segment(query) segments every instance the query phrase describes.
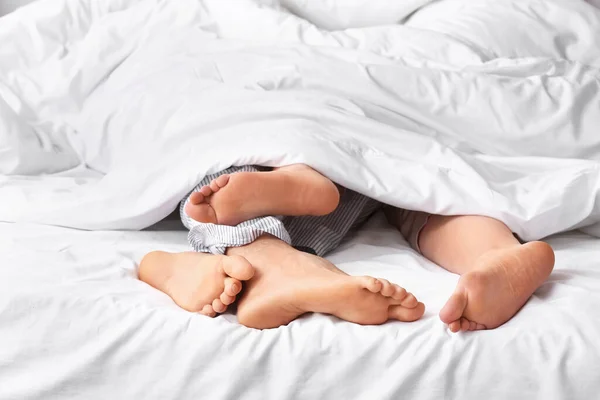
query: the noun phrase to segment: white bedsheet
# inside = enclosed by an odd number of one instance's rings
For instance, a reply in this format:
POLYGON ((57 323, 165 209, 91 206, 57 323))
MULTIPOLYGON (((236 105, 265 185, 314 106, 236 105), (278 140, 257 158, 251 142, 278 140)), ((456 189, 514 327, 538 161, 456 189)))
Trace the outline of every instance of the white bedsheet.
POLYGON ((371 274, 402 283, 429 306, 423 319, 411 324, 391 323, 378 327, 363 327, 320 315, 307 316, 279 329, 260 332, 239 326, 231 313, 214 319, 181 311, 167 296, 136 280, 136 262, 149 250, 186 251, 186 234, 177 220, 162 222, 157 230, 134 232, 89 232, 28 224, 0 224, 0 399, 345 399, 510 399, 594 399, 600 391, 600 240, 574 232, 549 239, 557 254, 557 267, 550 278, 513 320, 493 331, 451 335, 436 315, 456 283, 457 277, 419 258, 399 235, 378 216, 368 226, 329 258, 351 274, 371 274))

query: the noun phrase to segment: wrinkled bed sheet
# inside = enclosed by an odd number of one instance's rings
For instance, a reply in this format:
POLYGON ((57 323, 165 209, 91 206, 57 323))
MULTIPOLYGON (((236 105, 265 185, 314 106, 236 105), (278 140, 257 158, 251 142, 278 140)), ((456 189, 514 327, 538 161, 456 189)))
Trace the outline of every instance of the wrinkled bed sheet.
POLYGON ((370 274, 393 280, 411 289, 428 307, 423 319, 412 324, 392 323, 377 327, 363 327, 321 315, 309 315, 278 329, 260 332, 240 326, 232 313, 213 319, 180 310, 168 297, 136 279, 136 262, 150 250, 186 251, 186 232, 176 218, 164 221, 146 231, 86 231, 30 224, 0 224, 0 371, 0 399, 205 399, 430 399, 451 398, 478 399, 592 399, 600 391, 600 314, 600 240, 580 233, 563 234, 549 239, 557 254, 557 266, 552 275, 514 319, 496 330, 452 335, 436 316, 453 289, 458 278, 418 256, 394 229, 386 225, 382 216, 376 216, 367 226, 329 258, 350 274, 370 274))

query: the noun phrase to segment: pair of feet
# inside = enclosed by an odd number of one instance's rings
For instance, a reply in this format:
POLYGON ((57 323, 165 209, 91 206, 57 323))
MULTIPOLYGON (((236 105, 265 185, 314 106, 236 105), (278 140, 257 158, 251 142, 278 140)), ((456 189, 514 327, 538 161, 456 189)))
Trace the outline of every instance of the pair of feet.
MULTIPOLYGON (((166 293, 182 308, 209 316, 224 312, 235 301, 245 280, 246 290, 238 302, 238 320, 246 326, 262 329, 284 325, 306 312, 317 312, 335 315, 340 318, 362 324, 380 324, 389 320, 412 321, 419 319, 424 314, 424 305, 404 289, 383 279, 349 276, 324 259, 297 251, 280 240, 266 236, 247 246, 229 249, 227 257, 195 253, 174 254, 155 252, 148 254, 140 265, 140 279, 166 293)), ((242 172, 232 175, 222 175, 190 197, 185 211, 196 221, 232 225, 263 215, 326 215, 337 207, 339 192, 332 182, 307 166, 295 165, 268 172, 242 172)), ((480 257, 474 270, 462 276, 453 294, 440 312, 440 317, 453 332, 497 327, 511 318, 550 274, 554 262, 552 249, 541 241, 511 248, 491 251, 480 257)))
POLYGON ((145 256, 140 266, 140 279, 167 294, 183 309, 213 317, 234 303, 244 284, 246 290, 237 302, 237 314, 239 322, 248 327, 260 329, 275 328, 287 324, 305 313, 316 312, 333 315, 348 321, 366 325, 381 324, 389 320, 412 321, 419 319, 424 314, 424 305, 404 289, 383 279, 349 276, 325 259, 298 251, 276 238, 264 236, 242 251, 244 257, 237 254, 225 256, 190 252, 178 253, 152 252, 145 256))
MULTIPOLYGON (((424 305, 404 289, 384 279, 349 276, 324 259, 295 249, 278 239, 266 235, 249 245, 238 248, 230 248, 227 256, 213 255, 192 252, 173 254, 162 252, 151 252, 141 261, 139 272, 140 279, 166 293, 182 308, 212 317, 226 311, 227 307, 235 302, 244 283, 245 291, 237 303, 238 320, 245 326, 261 329, 274 328, 288 323, 305 313, 316 312, 334 315, 345 320, 362 324, 380 324, 389 320, 414 321, 424 314, 424 305)), ((230 175, 222 175, 190 196, 186 209, 188 215, 198 222, 232 225, 264 215, 282 215, 293 216, 310 215, 319 216, 328 214, 335 210, 339 201, 339 191, 334 183, 306 165, 292 165, 267 172, 241 172, 230 175)))
MULTIPOLYGON (((237 254, 224 256, 190 252, 180 253, 151 252, 143 259, 139 269, 140 279, 169 295, 180 307, 212 317, 226 311, 227 307, 235 302, 244 284, 247 288, 238 302, 238 320, 245 326, 260 329, 273 328, 287 324, 301 315, 310 312, 331 314, 348 321, 363 324, 381 324, 391 319, 408 322, 419 319, 424 314, 424 305, 404 289, 383 279, 349 276, 324 259, 308 254, 299 252, 276 238, 263 237, 248 247, 236 249, 245 256, 237 254)), ((522 307, 537 287, 547 278, 550 253, 543 243, 534 242, 512 250, 504 250, 482 256, 479 269, 462 276, 454 292, 440 313, 440 318, 454 332, 496 328, 507 321, 522 307)))

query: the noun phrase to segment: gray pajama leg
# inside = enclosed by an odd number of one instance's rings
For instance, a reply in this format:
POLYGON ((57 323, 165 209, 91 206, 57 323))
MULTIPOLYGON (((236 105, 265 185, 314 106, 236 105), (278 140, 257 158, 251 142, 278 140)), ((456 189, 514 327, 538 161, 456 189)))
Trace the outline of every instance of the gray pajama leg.
POLYGON ((356 192, 344 188, 340 198, 340 203, 335 211, 325 216, 314 216, 288 217, 284 218, 283 223, 292 240, 292 245, 298 249, 322 256, 336 249, 347 235, 358 228, 375 212, 379 209, 380 203, 356 192))
MULTIPOLYGON (((335 249, 349 232, 367 220, 379 207, 380 203, 367 197, 346 189, 342 194, 338 208, 329 215, 320 217, 307 216, 301 217, 287 217, 283 218, 274 216, 261 217, 246 221, 236 226, 230 226, 201 223, 190 218, 185 212, 185 208, 189 195, 181 202, 180 211, 182 221, 189 230, 188 239, 191 246, 195 251, 217 254, 223 254, 228 247, 237 247, 249 244, 265 233, 270 234, 301 250, 322 256, 335 249)), ((193 191, 199 191, 201 187, 208 184, 214 179, 223 174, 246 171, 251 172, 260 170, 256 167, 250 166, 233 167, 216 174, 206 176, 193 191)))

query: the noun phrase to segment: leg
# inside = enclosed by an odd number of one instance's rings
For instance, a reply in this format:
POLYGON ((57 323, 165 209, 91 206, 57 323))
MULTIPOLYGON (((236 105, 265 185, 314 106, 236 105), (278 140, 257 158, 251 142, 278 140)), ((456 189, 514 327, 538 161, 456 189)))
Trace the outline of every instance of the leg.
MULTIPOLYGON (((496 328, 512 318, 541 284, 549 277, 554 265, 554 253, 550 246, 542 242, 533 242, 522 245, 514 236, 508 227, 501 222, 491 218, 479 216, 437 216, 431 216, 418 237, 418 246, 424 256, 451 272, 461 275, 457 288, 440 313, 442 321, 449 324, 452 331, 496 328)), ((398 223, 398 213, 402 210, 388 212, 388 219, 392 222, 398 223)))
POLYGON ((289 217, 284 219, 283 223, 290 237, 291 243, 295 248, 310 252, 322 257, 339 246, 343 239, 351 232, 359 228, 374 213, 382 207, 380 203, 363 195, 345 188, 340 188, 341 193, 338 207, 329 215, 317 217, 313 216, 289 217))
POLYGON ((249 244, 262 235, 267 234, 274 236, 295 247, 319 256, 323 256, 337 247, 346 235, 366 221, 374 212, 380 208, 380 203, 365 196, 347 189, 341 188, 341 197, 338 192, 339 203, 336 210, 325 216, 312 216, 286 217, 282 220, 273 216, 260 217, 245 221, 235 226, 228 226, 197 222, 187 215, 187 207, 184 207, 185 199, 182 203, 181 214, 183 223, 190 228, 188 239, 193 249, 199 252, 207 252, 215 254, 225 254, 227 247, 237 247, 249 244))
POLYGON ((259 217, 271 215, 280 215, 293 216, 310 215, 319 216, 328 214, 337 208, 339 200, 339 193, 334 183, 330 180, 304 164, 296 164, 267 171, 260 171, 253 167, 231 168, 224 173, 205 178, 184 204, 185 213, 194 220, 199 222, 233 226, 245 221, 259 217))
POLYGON ((424 312, 424 306, 402 288, 387 281, 370 277, 354 277, 346 274, 324 259, 313 255, 298 251, 282 241, 269 235, 264 235, 247 246, 229 248, 226 254, 242 256, 254 266, 256 272, 253 279, 246 284, 246 289, 242 297, 238 302, 238 320, 245 326, 260 329, 274 328, 288 323, 305 313, 316 312, 331 314, 348 321, 366 325, 381 324, 391 319, 403 321, 413 321, 420 318, 424 312))
POLYGON ((229 304, 233 303, 242 286, 241 282, 252 278, 254 271, 252 267, 243 257, 235 256, 230 257, 191 252, 174 254, 156 251, 146 255, 140 263, 139 272, 139 279, 169 295, 177 305, 190 312, 198 312, 211 317, 218 313, 224 312, 229 304))

